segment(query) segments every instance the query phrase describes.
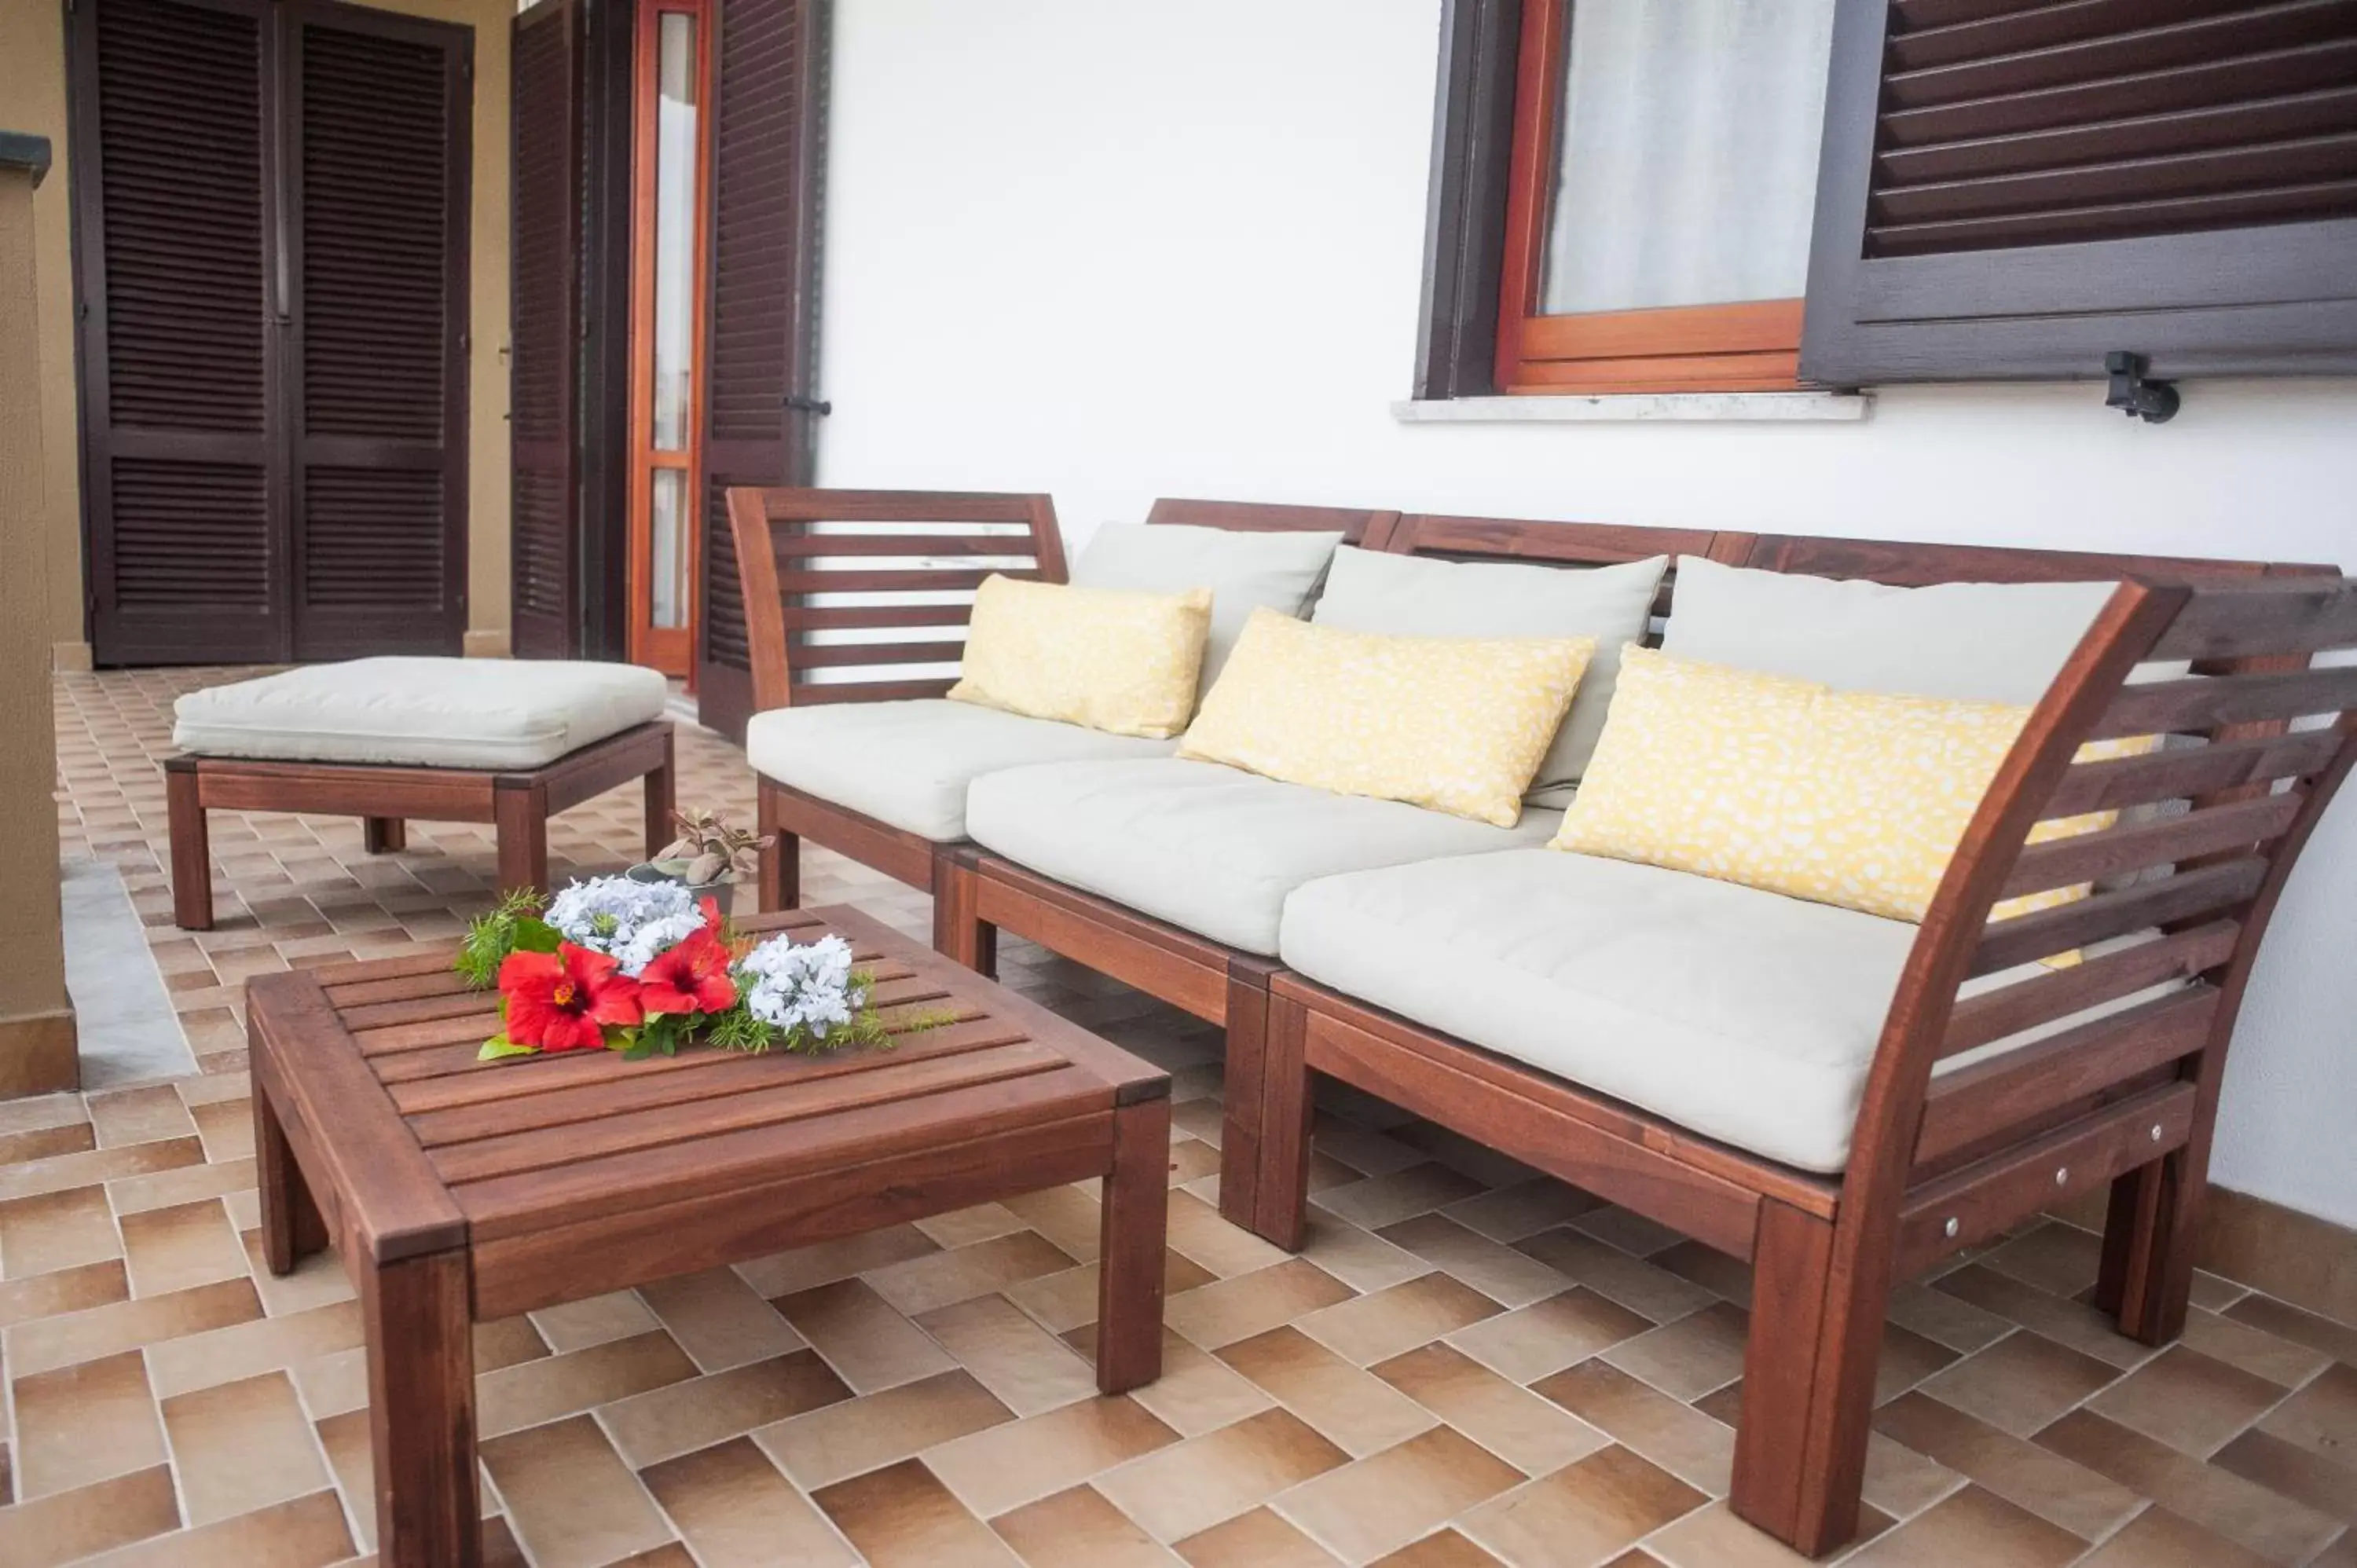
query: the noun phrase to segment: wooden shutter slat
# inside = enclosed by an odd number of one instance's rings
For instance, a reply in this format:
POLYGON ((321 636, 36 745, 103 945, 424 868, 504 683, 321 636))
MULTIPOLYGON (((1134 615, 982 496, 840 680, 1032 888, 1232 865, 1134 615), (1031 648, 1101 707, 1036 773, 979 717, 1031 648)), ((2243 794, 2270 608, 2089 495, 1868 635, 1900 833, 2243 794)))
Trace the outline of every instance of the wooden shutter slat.
POLYGON ((2115 28, 2050 48, 1975 56, 1915 70, 1903 62, 1915 35, 1902 33, 1892 38, 1885 89, 1888 103, 1910 107, 2085 82, 2249 53, 2330 44, 2346 35, 2357 0, 2292 0, 2159 26, 2136 26, 2154 16, 2151 0, 2114 9, 2115 28))
MULTIPOLYGON (((2005 170, 2032 171, 2114 158, 2147 157, 2172 152, 2242 146, 2333 131, 2357 123, 2357 82, 2332 88, 2248 102, 2208 105, 2155 114, 2093 121, 1991 136, 1887 147, 1878 155, 1878 177, 1886 188, 2005 170)), ((2351 70, 2357 73, 2357 45, 2350 52, 2351 70)))
POLYGON ((1877 198, 1877 218, 1885 222, 2009 214, 2031 215, 2038 210, 2108 199, 2109 204, 2147 199, 2280 192, 2357 176, 2357 129, 2338 134, 2252 146, 2218 147, 2186 153, 2007 173, 1892 188, 1877 198))
POLYGON ((1887 149, 2182 112, 2211 106, 2259 102, 2274 97, 2346 85, 2357 70, 2357 39, 2340 39, 2330 43, 2180 66, 2168 70, 2069 85, 2036 92, 2000 95, 1886 113, 1880 120, 1881 144, 1887 149))
POLYGON ((577 0, 543 0, 514 22, 511 63, 513 183, 511 403, 511 644, 517 657, 567 657, 577 651, 577 352, 581 335, 576 199, 586 177, 581 124, 583 8, 577 0))

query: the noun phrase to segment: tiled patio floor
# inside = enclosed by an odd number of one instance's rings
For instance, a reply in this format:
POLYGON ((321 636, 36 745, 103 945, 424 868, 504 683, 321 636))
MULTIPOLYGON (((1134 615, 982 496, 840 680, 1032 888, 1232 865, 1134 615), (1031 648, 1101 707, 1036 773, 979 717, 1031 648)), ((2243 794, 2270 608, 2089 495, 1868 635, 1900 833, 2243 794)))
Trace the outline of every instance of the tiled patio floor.
MULTIPOLYGON (((1307 1254, 1290 1260, 1216 1218, 1219 1042, 1202 1027, 1027 946, 1008 944, 1011 982, 1178 1073, 1168 1374, 1130 1398, 1093 1399, 1087 1367, 1096 1198, 1076 1187, 487 1326, 477 1339, 490 1562, 565 1568, 609 1563, 1167 1564, 1738 1568, 1796 1561, 1725 1512, 1748 1289, 1743 1269, 1688 1241, 1371 1104, 1343 1105, 1319 1126, 1318 1225, 1307 1254)), ((422 824, 402 856, 365 857, 354 822, 215 815, 221 929, 199 938, 169 927, 159 756, 170 696, 201 675, 66 676, 59 687, 65 853, 122 868, 204 1074, 156 1086, 0 1105, 0 1341, 9 1398, 0 1498, 0 1568, 67 1562, 314 1568, 370 1551, 371 1501, 359 1313, 331 1259, 277 1281, 260 1270, 238 991, 251 972, 443 941, 485 897, 493 859, 484 829, 422 824)), ((2093 1238, 2048 1223, 1900 1294, 1889 1329, 1867 1493, 1877 1533, 1849 1561, 1942 1568, 2357 1563, 2357 1330, 2204 1276, 2186 1343, 2158 1355, 2116 1337, 2079 1301, 2094 1276, 2093 1238)), ((553 854, 597 869, 636 858, 637 800, 624 791, 559 819, 553 854)), ((682 800, 750 811, 749 778, 737 754, 703 732, 683 733, 682 800)), ((809 886, 921 934, 926 901, 857 867, 822 856, 809 886)))

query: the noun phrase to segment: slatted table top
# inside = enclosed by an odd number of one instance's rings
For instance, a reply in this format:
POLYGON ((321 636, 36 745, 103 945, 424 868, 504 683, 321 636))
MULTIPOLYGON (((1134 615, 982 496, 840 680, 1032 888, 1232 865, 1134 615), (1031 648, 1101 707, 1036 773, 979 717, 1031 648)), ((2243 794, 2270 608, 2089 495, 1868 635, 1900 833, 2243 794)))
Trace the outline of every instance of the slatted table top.
MULTIPOLYGON (((1168 1074, 848 908, 826 908, 742 920, 747 934, 843 935, 875 982, 874 1001, 896 1036, 891 1048, 808 1056, 735 1053, 697 1046, 637 1061, 595 1050, 479 1062, 478 1047, 499 1029, 497 993, 468 990, 443 952, 257 977, 248 993, 256 1088, 272 1095, 344 1255, 387 1260, 470 1246, 479 1277, 487 1249, 569 1233, 589 1247, 672 1211, 688 1219, 709 1213, 714 1194, 745 1193, 748 1204, 774 1203, 802 1177, 816 1183, 856 1167, 890 1182, 899 1156, 944 1169, 944 1153, 970 1147, 1003 1161, 1014 1137, 1049 1149, 1090 1142, 1115 1106, 1168 1094, 1168 1074)), ((478 1280, 478 1294, 514 1295, 478 1280)))

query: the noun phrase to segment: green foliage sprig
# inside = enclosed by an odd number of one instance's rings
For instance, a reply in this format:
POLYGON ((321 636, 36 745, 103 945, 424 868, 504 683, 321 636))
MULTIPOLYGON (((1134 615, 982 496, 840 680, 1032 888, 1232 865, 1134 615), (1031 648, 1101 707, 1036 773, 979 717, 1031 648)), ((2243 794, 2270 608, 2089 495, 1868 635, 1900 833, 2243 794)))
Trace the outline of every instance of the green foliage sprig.
POLYGON ((517 950, 555 952, 561 940, 560 934, 541 918, 545 908, 544 897, 533 888, 519 888, 505 892, 492 909, 469 922, 453 967, 476 990, 489 989, 497 983, 500 968, 509 955, 517 950))

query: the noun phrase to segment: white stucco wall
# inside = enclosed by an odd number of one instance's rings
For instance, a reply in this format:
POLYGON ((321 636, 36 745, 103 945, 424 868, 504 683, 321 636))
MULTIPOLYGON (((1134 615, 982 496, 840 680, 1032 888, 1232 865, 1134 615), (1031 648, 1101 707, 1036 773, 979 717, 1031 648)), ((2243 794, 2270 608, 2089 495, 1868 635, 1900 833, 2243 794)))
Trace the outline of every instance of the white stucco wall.
MULTIPOLYGON (((1401 426, 1388 406, 1406 394, 1416 318, 1438 0, 1197 0, 1168 6, 1101 0, 838 0, 824 303, 823 483, 1050 490, 1075 541, 1104 519, 1135 519, 1157 494, 1332 502, 1501 515, 2357 563, 2357 381, 2191 384, 2174 424, 2146 428, 2104 410, 2091 385, 1886 391, 1859 424, 1401 426)), ((2357 1226, 2357 802, 2343 799, 2325 824, 2286 897, 2238 1033, 2214 1169, 2224 1184, 2357 1226)))

